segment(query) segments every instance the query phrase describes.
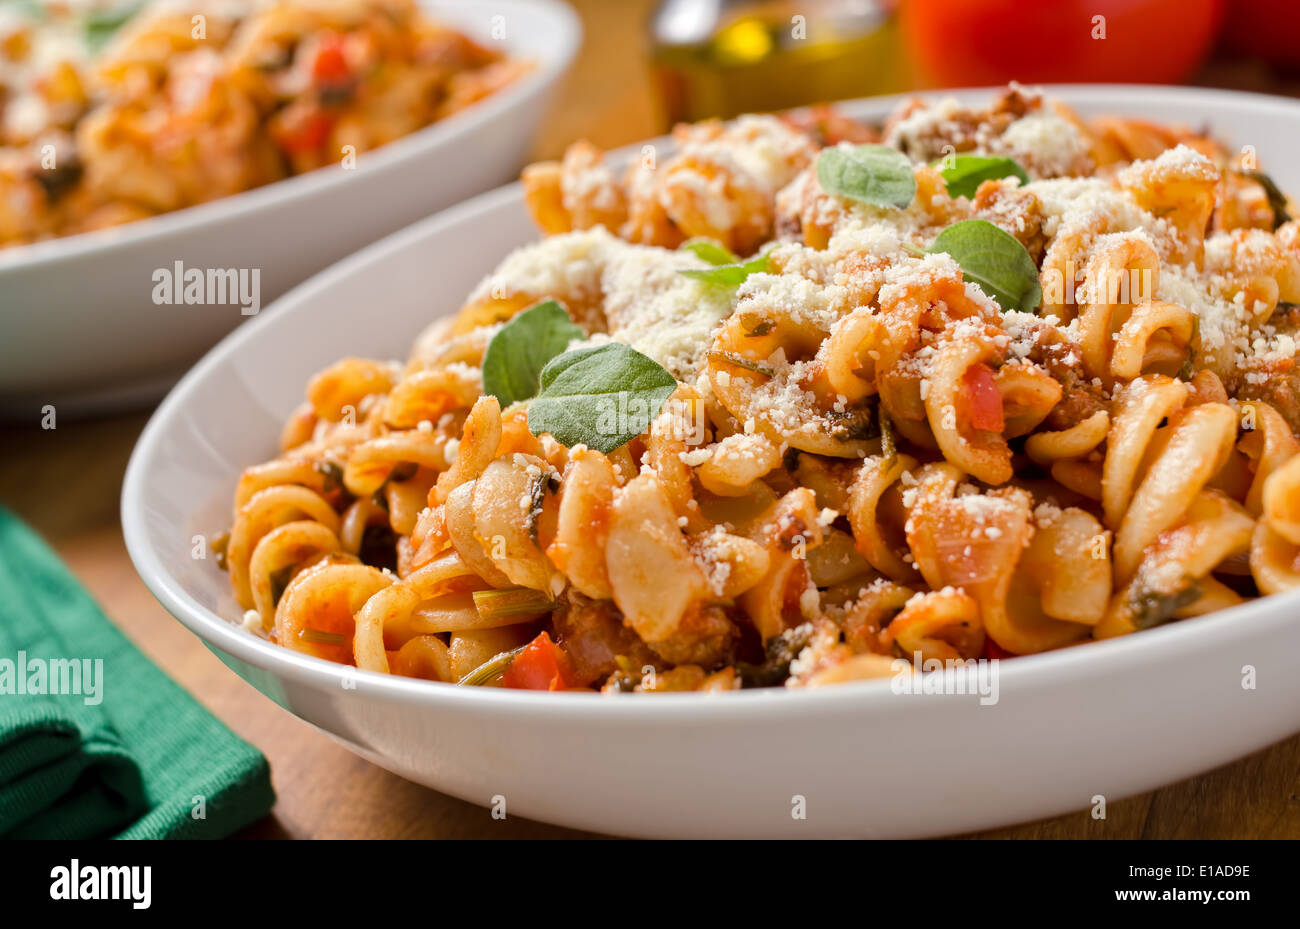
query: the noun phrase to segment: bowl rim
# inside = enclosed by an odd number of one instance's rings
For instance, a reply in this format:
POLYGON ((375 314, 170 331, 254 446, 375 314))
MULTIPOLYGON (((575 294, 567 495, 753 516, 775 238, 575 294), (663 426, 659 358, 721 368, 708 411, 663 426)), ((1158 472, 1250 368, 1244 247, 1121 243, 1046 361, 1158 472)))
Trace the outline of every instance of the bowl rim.
MULTIPOLYGON (((168 612, 209 646, 286 681, 313 688, 346 688, 391 703, 468 712, 521 714, 542 721, 561 714, 578 721, 609 721, 610 715, 694 724, 804 716, 808 711, 881 712, 929 701, 889 701, 890 679, 851 682, 815 689, 757 688, 725 693, 665 693, 646 700, 611 700, 597 691, 544 695, 493 687, 465 687, 367 671, 299 653, 253 635, 197 602, 165 568, 150 542, 145 515, 146 473, 172 422, 184 416, 190 393, 218 366, 252 340, 275 314, 262 313, 230 332, 185 374, 153 413, 130 456, 123 484, 120 513, 124 540, 135 569, 152 594, 168 612)), ((1300 605, 1300 591, 1257 598, 1237 606, 1129 635, 1021 657, 998 669, 1000 691, 1049 689, 1165 663, 1229 642, 1244 623, 1254 635, 1270 635, 1295 621, 1287 614, 1300 605)), ((411 243, 522 200, 522 184, 514 182, 470 199, 417 222, 353 253, 289 291, 267 309, 308 305, 354 273, 411 243)), ((1268 95, 1186 87, 1078 84, 1041 86, 1045 93, 1069 101, 1122 105, 1124 94, 1149 93, 1183 102, 1213 98, 1218 102, 1261 106, 1300 121, 1300 102, 1268 95)), ((848 112, 887 112, 895 103, 915 97, 980 97, 1003 89, 984 87, 926 91, 837 102, 836 106, 848 112)), ((646 144, 671 143, 662 136, 613 150, 611 156, 627 157, 646 144)), ((942 671, 947 676, 973 676, 976 667, 942 671)))
MULTIPOLYGON (((5 276, 91 256, 105 257, 137 246, 152 244, 205 225, 255 218, 279 207, 321 194, 331 189, 417 159, 456 135, 467 135, 545 91, 567 72, 582 42, 583 30, 576 12, 558 0, 490 0, 493 7, 524 12, 544 19, 555 36, 529 55, 510 39, 503 40, 510 54, 532 58, 536 66, 504 88, 462 110, 364 154, 352 170, 334 164, 223 197, 116 226, 0 249, 0 284, 5 276)), ((435 15, 449 10, 490 12, 479 0, 417 0, 425 12, 435 15)))

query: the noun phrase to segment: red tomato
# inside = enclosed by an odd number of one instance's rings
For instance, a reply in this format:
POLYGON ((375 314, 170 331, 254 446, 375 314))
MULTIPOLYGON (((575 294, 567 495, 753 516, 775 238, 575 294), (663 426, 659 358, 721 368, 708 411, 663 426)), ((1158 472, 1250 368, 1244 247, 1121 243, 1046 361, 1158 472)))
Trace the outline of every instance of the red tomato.
POLYGON ((351 70, 344 53, 342 37, 330 32, 321 38, 312 67, 312 79, 318 85, 335 85, 347 82, 351 76, 351 70))
POLYGON ((516 657, 502 677, 502 685, 508 688, 556 691, 571 687, 571 673, 567 656, 550 638, 548 633, 543 631, 516 657))
POLYGON ((901 0, 900 26, 920 82, 930 87, 996 85, 1015 80, 1028 83, 1081 82, 1171 83, 1185 79, 1203 60, 1217 34, 1224 0, 927 0, 901 0))
POLYGON ((996 385, 992 369, 986 364, 976 364, 968 369, 963 377, 963 383, 965 402, 965 413, 971 426, 976 429, 1001 433, 1005 426, 1001 394, 996 385))
POLYGON ((334 124, 334 118, 325 112, 317 110, 301 118, 280 124, 273 132, 275 140, 281 149, 289 155, 301 155, 319 151, 327 140, 334 124))

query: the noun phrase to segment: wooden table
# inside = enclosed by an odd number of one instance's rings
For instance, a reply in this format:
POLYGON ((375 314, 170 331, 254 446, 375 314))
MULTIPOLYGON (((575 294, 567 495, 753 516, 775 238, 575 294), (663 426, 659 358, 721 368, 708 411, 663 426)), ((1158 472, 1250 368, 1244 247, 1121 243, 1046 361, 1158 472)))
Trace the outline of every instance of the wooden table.
MULTIPOLYGON (((0 427, 0 500, 46 537, 118 625, 149 656, 231 728, 268 755, 279 800, 270 818, 242 833, 248 838, 512 838, 579 837, 585 834, 519 819, 493 820, 488 811, 409 783, 356 757, 260 695, 232 672, 159 606, 136 575, 126 555, 118 517, 120 486, 128 456, 148 416, 136 414, 93 421, 61 421, 52 432, 30 425, 0 427)), ((1146 795, 1109 804, 1107 820, 1093 820, 1087 810, 1056 819, 982 834, 1002 838, 1300 838, 1300 735, 1222 769, 1146 795)), ((578 0, 589 39, 537 150, 539 156, 554 156, 574 137, 585 135, 605 147, 653 135, 660 131, 646 74, 635 61, 650 0, 578 0)))

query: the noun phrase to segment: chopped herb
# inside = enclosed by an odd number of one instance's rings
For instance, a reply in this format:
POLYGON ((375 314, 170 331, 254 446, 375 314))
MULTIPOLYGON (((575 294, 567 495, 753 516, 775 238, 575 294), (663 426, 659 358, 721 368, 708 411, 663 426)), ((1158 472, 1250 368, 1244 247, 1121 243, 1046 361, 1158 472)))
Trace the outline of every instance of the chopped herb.
POLYGON ((765 659, 760 665, 740 661, 736 666, 743 688, 780 686, 789 676, 790 664, 809 643, 811 634, 809 626, 803 625, 783 632, 769 640, 765 649, 765 659))
POLYGON ((842 411, 831 410, 826 415, 832 424, 829 433, 835 439, 843 442, 873 438, 879 434, 879 425, 877 419, 869 409, 858 408, 842 411))
POLYGON ((879 424, 882 449, 882 457, 886 468, 892 467, 897 457, 897 443, 892 422, 883 403, 878 406, 879 424))
POLYGON ((735 352, 720 350, 711 350, 707 353, 709 358, 740 367, 769 378, 774 376, 774 370, 768 366, 735 352))
POLYGON ((605 685, 612 693, 635 693, 637 688, 642 682, 643 678, 634 671, 626 670, 617 670, 612 672, 605 685))
POLYGON ((468 673, 458 681, 458 685, 469 686, 481 686, 489 683, 499 677, 508 669, 515 659, 528 645, 524 645, 509 651, 500 653, 468 673))
POLYGON ((1202 588, 1191 579, 1186 577, 1187 584, 1177 591, 1170 593, 1158 592, 1135 585, 1129 599, 1129 606, 1132 611, 1134 625, 1139 629, 1146 629, 1165 622, 1173 617, 1178 610, 1196 601, 1202 594, 1202 588))
POLYGON ((478 615, 486 621, 502 617, 543 614, 553 609, 556 602, 544 592, 522 587, 504 589, 494 589, 475 591, 472 596, 478 615))
POLYGON ((346 644, 346 639, 344 635, 339 633, 332 633, 307 627, 301 630, 298 635, 300 640, 316 644, 342 646, 346 644))
POLYGON ((321 460, 313 463, 313 470, 323 476, 322 493, 329 494, 343 487, 343 469, 337 462, 326 460, 321 460))
POLYGON ((544 470, 530 480, 527 493, 530 501, 530 507, 525 517, 526 524, 531 538, 534 542, 538 542, 539 521, 545 505, 545 496, 548 491, 558 492, 559 486, 558 476, 550 470, 544 470))

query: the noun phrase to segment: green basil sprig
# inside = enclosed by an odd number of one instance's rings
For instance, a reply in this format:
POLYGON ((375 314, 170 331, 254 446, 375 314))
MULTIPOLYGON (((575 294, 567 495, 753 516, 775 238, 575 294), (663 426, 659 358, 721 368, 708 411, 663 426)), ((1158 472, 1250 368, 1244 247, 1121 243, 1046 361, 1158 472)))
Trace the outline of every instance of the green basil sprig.
POLYGON ((819 154, 816 164, 817 177, 822 189, 831 194, 879 207, 905 208, 913 201, 916 191, 916 182, 911 162, 899 151, 887 146, 870 144, 850 147, 839 146, 825 149, 819 154))
POLYGON ((1016 310, 1030 312, 1041 304, 1043 296, 1035 263, 1024 247, 1016 238, 990 222, 980 219, 971 219, 958 222, 944 229, 926 251, 930 253, 947 253, 960 266, 966 279, 973 281, 1006 312, 1016 310))
POLYGON ((504 325, 492 338, 485 352, 482 365, 484 392, 497 397, 503 407, 533 397, 538 391, 541 371, 550 360, 563 352, 573 340, 586 338, 583 330, 573 323, 564 307, 552 299, 521 312, 504 325))
POLYGON ((705 237, 698 237, 687 240, 679 246, 679 251, 689 251, 712 266, 717 266, 740 263, 740 259, 729 249, 716 240, 705 237))
POLYGON ((1030 179, 1026 172, 1015 160, 1008 157, 983 156, 963 153, 948 156, 934 163, 945 181, 948 194, 953 197, 965 196, 973 199, 981 183, 986 180, 1017 177, 1023 185, 1029 183, 1030 179))
POLYGON ((769 256, 765 253, 744 262, 717 265, 706 269, 691 269, 681 270, 679 274, 696 279, 708 284, 730 287, 736 287, 743 283, 752 273, 765 273, 769 267, 769 256))
POLYGON ((529 430, 537 435, 548 433, 567 447, 581 443, 606 455, 647 430, 677 386, 674 376, 650 358, 622 343, 611 342, 603 345, 571 350, 551 360, 540 373, 541 390, 528 406, 529 430))

